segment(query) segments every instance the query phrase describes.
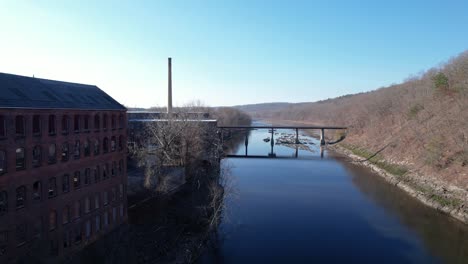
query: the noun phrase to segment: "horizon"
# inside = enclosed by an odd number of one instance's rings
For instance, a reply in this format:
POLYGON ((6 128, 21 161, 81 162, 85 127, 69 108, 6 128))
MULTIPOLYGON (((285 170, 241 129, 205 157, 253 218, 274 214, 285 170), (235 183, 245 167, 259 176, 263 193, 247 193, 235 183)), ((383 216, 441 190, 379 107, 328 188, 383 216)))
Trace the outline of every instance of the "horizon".
POLYGON ((39 78, 96 85, 124 105, 131 108, 165 107, 167 99, 167 57, 173 57, 173 95, 174 107, 198 100, 209 106, 232 106, 265 103, 300 103, 321 101, 349 94, 367 92, 394 84, 438 66, 466 50, 468 37, 462 33, 468 20, 464 13, 468 8, 468 3, 453 0, 450 4, 431 1, 376 3, 369 1, 356 3, 294 1, 294 4, 265 1, 246 2, 238 1, 218 2, 173 1, 169 3, 145 1, 140 3, 106 1, 102 2, 43 1, 39 2, 0 2, 0 23, 8 26, 3 30, 9 41, 0 42, 0 72, 39 78))

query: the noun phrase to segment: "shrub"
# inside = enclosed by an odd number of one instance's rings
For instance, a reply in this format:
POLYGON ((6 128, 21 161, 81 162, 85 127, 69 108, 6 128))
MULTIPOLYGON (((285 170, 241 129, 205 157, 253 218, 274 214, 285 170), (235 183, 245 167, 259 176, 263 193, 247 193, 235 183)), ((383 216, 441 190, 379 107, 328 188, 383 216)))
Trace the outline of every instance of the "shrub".
POLYGON ((432 79, 433 81, 436 89, 441 91, 445 91, 449 90, 449 80, 447 76, 444 73, 440 72, 439 71, 432 79))

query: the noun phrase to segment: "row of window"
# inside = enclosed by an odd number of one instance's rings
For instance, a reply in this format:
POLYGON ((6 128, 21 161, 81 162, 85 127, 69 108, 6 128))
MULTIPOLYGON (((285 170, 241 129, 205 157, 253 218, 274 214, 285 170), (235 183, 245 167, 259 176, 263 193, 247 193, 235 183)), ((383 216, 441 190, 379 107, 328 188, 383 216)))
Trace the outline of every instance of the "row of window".
MULTIPOLYGON (((123 202, 121 204, 87 219, 80 224, 76 225, 71 228, 67 228, 63 233, 62 240, 64 249, 70 248, 74 244, 79 245, 83 239, 88 240, 95 234, 98 234, 101 230, 105 230, 112 225, 123 221, 125 214, 123 202)), ((25 244, 28 238, 28 233, 35 238, 41 238, 41 233, 44 231, 42 227, 42 220, 35 221, 33 227, 23 223, 16 226, 15 230, 16 240, 16 246, 21 246, 25 244)), ((9 232, 0 230, 0 257, 6 254, 6 249, 9 242, 9 232)), ((49 214, 49 230, 52 231, 57 227, 57 210, 51 210, 49 214)), ((54 256, 58 255, 58 241, 52 236, 50 243, 50 254, 54 256)), ((62 222, 65 226, 65 220, 70 221, 69 217, 71 213, 65 208, 62 217, 62 222)))
MULTIPOLYGON (((87 132, 91 131, 91 116, 87 115, 74 115, 72 118, 65 114, 61 119, 61 132, 64 134, 68 134, 72 128, 75 133, 79 133, 80 131, 87 132), (73 128, 71 125, 71 119, 73 122, 73 128)), ((26 117, 23 115, 17 115, 14 119, 15 135, 21 137, 26 135, 26 117)), ((93 127, 94 131, 107 130, 108 126, 108 118, 107 114, 103 114, 102 124, 100 114, 95 114, 93 120, 93 127)), ((41 136, 43 129, 43 121, 44 117, 40 115, 33 115, 32 120, 32 134, 35 136, 41 136)), ((56 115, 48 115, 47 120, 47 130, 49 135, 56 135, 57 131, 57 124, 56 115)), ((6 116, 0 115, 0 138, 3 138, 7 136, 7 120, 6 116)), ((123 114, 118 115, 118 128, 122 130, 125 126, 125 119, 123 114)), ((111 129, 117 129, 117 115, 110 115, 111 123, 110 125, 111 129)))
MULTIPOLYGON (((103 166, 102 175, 101 172, 100 166, 97 166, 92 169, 87 167, 84 171, 83 179, 80 171, 75 171, 71 177, 69 174, 64 174, 61 178, 61 194, 69 193, 71 189, 76 190, 89 185, 100 182, 102 176, 102 180, 104 180, 123 174, 124 166, 124 161, 122 159, 117 163, 116 161, 112 162, 112 168, 108 162, 103 166)), ((23 185, 16 189, 16 193, 15 207, 19 209, 26 207, 27 193, 27 187, 23 185)), ((56 197, 58 194, 58 190, 57 177, 52 177, 48 179, 46 188, 47 192, 46 194, 49 199, 56 197)), ((43 198, 42 181, 35 181, 32 186, 32 195, 31 199, 34 201, 41 201, 43 198)), ((0 191, 0 216, 8 211, 8 195, 7 191, 0 191)), ((124 194, 121 191, 119 195, 124 194)))
MULTIPOLYGON (((91 142, 89 139, 84 141, 83 147, 82 148, 80 140, 76 140, 73 146, 73 152, 70 153, 70 145, 68 142, 64 142, 61 146, 61 151, 60 160, 63 162, 69 161, 70 154, 72 154, 74 159, 79 159, 83 149, 83 156, 88 158, 91 154, 91 147, 94 156, 100 155, 101 148, 99 139, 94 139, 91 146, 91 142)), ((43 151, 41 145, 34 146, 32 150, 32 162, 31 164, 33 168, 39 167, 47 160, 47 164, 53 164, 57 162, 56 143, 49 144, 47 158, 43 157, 43 151)), ((105 137, 102 143, 102 151, 104 154, 110 151, 113 152, 117 150, 120 151, 124 150, 125 140, 123 136, 116 137, 112 136, 109 144, 109 139, 105 137)), ((15 149, 15 163, 17 171, 26 169, 26 149, 21 147, 15 149)), ((6 151, 0 149, 0 175, 1 175, 7 172, 7 155, 6 151)))

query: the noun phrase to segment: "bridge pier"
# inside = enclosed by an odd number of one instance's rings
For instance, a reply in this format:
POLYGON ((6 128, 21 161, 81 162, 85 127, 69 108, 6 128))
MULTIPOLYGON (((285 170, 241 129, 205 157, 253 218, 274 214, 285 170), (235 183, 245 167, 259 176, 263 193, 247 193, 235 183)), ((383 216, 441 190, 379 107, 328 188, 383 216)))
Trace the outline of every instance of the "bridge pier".
POLYGON ((295 141, 296 144, 300 144, 299 139, 298 128, 296 128, 296 143, 295 141))
POLYGON ((326 144, 325 139, 325 135, 324 137, 325 131, 324 133, 324 128, 321 128, 320 143, 321 147, 322 146, 326 144))

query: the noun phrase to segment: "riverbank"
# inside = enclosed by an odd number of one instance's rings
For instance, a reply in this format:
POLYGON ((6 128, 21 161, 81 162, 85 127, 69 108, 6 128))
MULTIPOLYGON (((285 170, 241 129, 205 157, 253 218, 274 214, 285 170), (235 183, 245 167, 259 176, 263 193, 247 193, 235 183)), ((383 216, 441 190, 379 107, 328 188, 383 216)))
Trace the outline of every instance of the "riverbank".
MULTIPOLYGON (((448 215, 468 225, 468 191, 440 180, 435 177, 419 174, 418 169, 406 163, 394 160, 390 161, 375 153, 358 146, 345 143, 341 143, 333 146, 328 146, 328 148, 351 159, 351 162, 368 168, 375 172, 382 177, 388 182, 404 191, 424 204, 448 215)), ((277 125, 317 125, 319 124, 289 120, 264 120, 266 122, 277 125)), ((303 131, 311 136, 317 137, 316 132, 312 131, 303 131)))

